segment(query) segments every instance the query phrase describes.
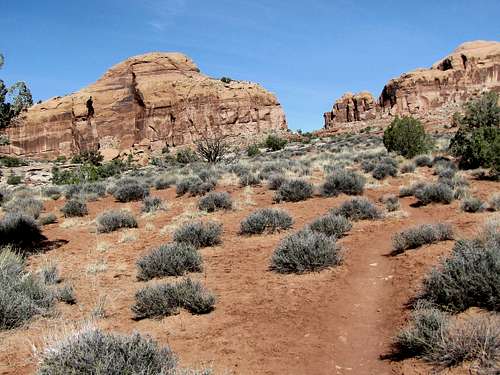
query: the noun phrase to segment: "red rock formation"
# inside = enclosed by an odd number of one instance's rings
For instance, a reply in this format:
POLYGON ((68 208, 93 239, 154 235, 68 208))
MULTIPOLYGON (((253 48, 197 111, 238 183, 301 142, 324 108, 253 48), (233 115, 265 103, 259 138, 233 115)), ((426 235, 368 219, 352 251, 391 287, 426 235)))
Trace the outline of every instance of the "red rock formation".
POLYGON ((340 129, 350 122, 387 119, 387 123, 395 115, 412 115, 426 121, 444 121, 467 100, 478 95, 484 91, 500 91, 500 42, 475 41, 462 44, 451 54, 436 63, 429 69, 419 69, 402 75, 398 78, 390 80, 383 89, 377 103, 366 105, 359 105, 360 98, 367 98, 372 96, 367 93, 345 96, 335 103, 331 112, 325 113, 325 129, 340 129))
POLYGON ((14 126, 7 129, 7 135, 10 140, 10 146, 0 146, 0 153, 51 158, 61 155, 69 156, 91 148, 97 148, 110 157, 129 149, 155 150, 167 146, 177 146, 191 143, 201 136, 220 134, 235 138, 240 141, 246 137, 254 137, 269 132, 285 131, 287 127, 284 113, 275 96, 256 84, 238 81, 227 83, 204 76, 189 58, 179 53, 153 53, 130 58, 107 71, 97 82, 71 95, 53 98, 30 108, 14 126))

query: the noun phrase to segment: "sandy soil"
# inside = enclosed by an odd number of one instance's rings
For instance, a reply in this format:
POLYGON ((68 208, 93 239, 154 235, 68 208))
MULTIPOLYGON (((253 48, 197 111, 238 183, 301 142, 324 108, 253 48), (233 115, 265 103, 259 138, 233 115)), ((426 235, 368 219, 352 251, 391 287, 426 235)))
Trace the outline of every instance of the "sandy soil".
MULTIPOLYGON (((458 200, 449 205, 432 205, 416 208, 411 206, 415 198, 401 198, 401 211, 382 220, 357 222, 348 235, 339 241, 345 252, 343 265, 317 273, 284 276, 269 271, 269 259, 278 242, 292 231, 247 237, 238 235, 240 221, 256 208, 272 206, 272 192, 260 186, 251 192, 229 185, 218 189, 229 191, 238 204, 238 209, 199 216, 202 220, 215 219, 224 224, 223 244, 200 250, 204 260, 204 272, 190 276, 199 279, 217 295, 216 309, 211 314, 195 316, 185 312, 158 320, 133 321, 131 310, 135 291, 146 284, 136 280, 135 261, 153 247, 170 240, 171 228, 179 223, 179 215, 188 220, 199 215, 194 207, 197 198, 176 198, 174 189, 152 192, 168 201, 168 210, 152 216, 140 216, 140 203, 116 204, 111 197, 89 203, 89 215, 81 220, 66 220, 59 215, 59 223, 44 227, 44 234, 51 240, 68 240, 61 247, 30 257, 30 267, 35 270, 48 260, 58 262, 63 279, 74 286, 78 303, 72 306, 58 304, 54 315, 35 319, 25 327, 0 333, 0 374, 31 374, 37 369, 31 346, 41 346, 44 336, 54 335, 86 320, 100 299, 105 298, 106 317, 96 323, 103 328, 124 333, 136 331, 147 334, 170 346, 178 354, 182 367, 212 366, 218 373, 261 374, 425 374, 431 371, 429 367, 415 360, 396 362, 380 359, 389 353, 391 340, 405 322, 408 312, 406 304, 417 291, 424 274, 452 249, 453 240, 408 251, 398 256, 390 256, 392 235, 412 225, 442 221, 452 223, 458 236, 472 236, 478 227, 491 213, 466 214, 460 211, 458 200), (93 219, 104 209, 128 206, 139 218, 139 229, 108 234, 96 234, 93 219)), ((316 197, 303 202, 273 205, 287 210, 295 219, 294 230, 299 229, 349 197, 340 196, 335 198, 316 197)), ((368 189, 364 195, 375 201, 388 192, 397 193, 399 186, 410 183, 410 175, 391 179, 376 189, 368 189)), ((474 181, 473 187, 477 195, 485 200, 498 186, 490 182, 474 181)), ((46 212, 56 212, 64 201, 46 201, 46 212)))

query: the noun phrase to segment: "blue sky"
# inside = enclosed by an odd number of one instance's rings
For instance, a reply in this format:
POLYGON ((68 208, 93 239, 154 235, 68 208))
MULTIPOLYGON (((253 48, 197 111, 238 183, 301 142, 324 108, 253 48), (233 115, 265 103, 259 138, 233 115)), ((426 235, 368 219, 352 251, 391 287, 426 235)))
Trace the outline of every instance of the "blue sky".
POLYGON ((427 67, 465 41, 480 39, 500 40, 500 0, 401 1, 287 0, 101 0, 72 1, 38 0, 13 1, 3 0, 0 17, 0 52, 5 53, 6 63, 0 77, 9 83, 19 80, 27 81, 36 100, 74 92, 99 78, 109 67, 130 56, 153 51, 178 51, 189 55, 205 74, 215 77, 228 76, 232 78, 258 82, 277 95, 286 112, 290 129, 317 130, 323 125, 322 113, 330 109, 334 100, 347 91, 369 90, 378 96, 387 80, 418 67, 427 67))

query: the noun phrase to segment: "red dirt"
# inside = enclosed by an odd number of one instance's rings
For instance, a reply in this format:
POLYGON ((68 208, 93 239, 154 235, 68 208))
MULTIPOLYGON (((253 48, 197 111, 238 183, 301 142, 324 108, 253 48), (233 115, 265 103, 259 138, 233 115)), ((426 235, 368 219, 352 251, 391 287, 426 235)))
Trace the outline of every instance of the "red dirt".
MULTIPOLYGON (((211 314, 195 316, 182 311, 179 315, 156 320, 133 321, 130 309, 136 290, 144 285, 136 280, 135 261, 152 247, 168 241, 170 236, 161 234, 159 229, 168 224, 190 204, 196 202, 196 198, 176 198, 173 189, 152 192, 166 199, 170 207, 168 211, 140 219, 135 241, 118 243, 122 233, 98 234, 92 232, 93 224, 64 229, 59 223, 45 227, 44 232, 50 240, 64 239, 70 241, 56 249, 30 258, 30 266, 35 270, 47 259, 55 260, 59 265, 64 280, 73 284, 78 302, 75 306, 57 305, 58 315, 36 319, 23 328, 0 333, 0 374, 29 374, 35 372, 36 362, 31 353, 31 343, 39 344, 42 337, 66 324, 81 322, 88 317, 100 296, 107 296, 107 317, 97 322, 104 329, 127 333, 134 331, 148 334, 171 347, 179 356, 182 367, 212 365, 217 373, 262 374, 427 374, 431 369, 417 361, 392 362, 379 357, 389 352, 391 339, 404 323, 408 313, 405 305, 418 289, 423 275, 452 249, 453 242, 449 241, 408 251, 395 257, 390 256, 392 234, 413 225, 441 221, 451 222, 459 236, 470 236, 490 213, 468 214, 459 211, 458 202, 447 205, 433 205, 417 208, 411 207, 414 198, 403 198, 401 204, 408 217, 356 222, 349 235, 339 241, 345 251, 345 260, 342 266, 317 273, 284 276, 268 271, 269 259, 278 242, 292 231, 275 234, 246 237, 238 235, 240 221, 258 207, 272 206, 272 192, 257 187, 252 197, 256 206, 244 206, 239 210, 210 214, 202 219, 217 219, 224 224, 223 244, 201 250, 204 260, 204 273, 190 276, 199 279, 217 295, 216 309, 211 314), (87 267, 97 261, 102 256, 107 266, 106 271, 92 275, 86 272, 87 267), (101 253, 96 250, 97 242, 109 242, 110 250, 101 253), (145 230, 146 223, 153 223, 156 230, 145 230)), ((348 198, 342 196, 335 198, 314 198, 303 202, 279 204, 295 219, 294 230, 298 229, 348 198)), ((391 184, 364 194, 374 201, 387 192, 397 193, 399 185, 409 183, 406 177, 391 179, 391 184)), ((99 201, 89 203, 89 221, 103 210, 120 205, 108 197, 99 201)), ((485 198, 497 187, 493 183, 473 181, 473 185, 480 197, 485 198)), ((46 203, 46 212, 55 211, 62 205, 61 201, 46 203)), ((243 190, 229 186, 233 198, 243 200, 243 190)), ((128 205, 139 218, 140 203, 128 205)))

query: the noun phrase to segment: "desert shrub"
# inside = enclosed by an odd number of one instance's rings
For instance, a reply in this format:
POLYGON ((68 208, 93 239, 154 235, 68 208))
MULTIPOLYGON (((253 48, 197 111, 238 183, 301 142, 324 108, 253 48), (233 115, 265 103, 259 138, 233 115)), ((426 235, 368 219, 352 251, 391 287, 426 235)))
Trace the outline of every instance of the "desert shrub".
POLYGON ((11 200, 6 204, 4 206, 4 210, 9 213, 18 213, 32 217, 35 219, 37 219, 43 209, 43 203, 39 200, 35 198, 27 196, 25 197, 20 196, 22 197, 17 197, 11 200))
POLYGON ((272 151, 277 151, 283 149, 287 143, 287 140, 279 137, 275 135, 268 135, 264 142, 265 146, 272 151))
POLYGON ((443 178, 450 179, 450 180, 454 177, 456 173, 456 169, 450 168, 436 168, 436 174, 440 177, 438 178, 443 178))
POLYGON ((400 188, 399 195, 399 197, 402 197, 413 196, 417 190, 419 190, 425 187, 427 183, 423 182, 417 182, 408 187, 409 186, 407 186, 400 188))
POLYGON ((334 238, 321 233, 316 232, 306 229, 290 235, 283 239, 273 253, 271 260, 271 269, 279 273, 301 273, 319 271, 328 267, 340 264, 342 258, 340 250, 336 243, 334 238))
POLYGON ((22 177, 18 175, 16 175, 12 174, 8 176, 6 183, 9 185, 18 185, 22 183, 22 177))
POLYGON ((433 161, 430 156, 426 155, 418 155, 413 159, 417 167, 432 167, 433 165, 433 161))
POLYGON ((462 363, 474 363, 473 367, 481 373, 494 373, 500 353, 500 319, 496 316, 476 316, 463 319, 452 318, 434 307, 425 305, 419 306, 413 311, 411 323, 399 333, 394 343, 395 352, 401 357, 419 357, 442 368, 456 366, 462 363))
POLYGON ((393 253, 397 254, 409 249, 413 249, 421 246, 425 244, 432 244, 440 241, 453 240, 453 230, 451 225, 446 223, 438 223, 436 224, 424 224, 405 230, 394 235, 392 240, 393 242, 393 253))
POLYGON ((142 200, 149 195, 149 188, 146 186, 137 182, 136 183, 132 183, 119 186, 117 188, 113 193, 115 199, 120 202, 126 202, 142 200))
POLYGON ((309 225, 309 229, 315 232, 319 232, 331 237, 339 238, 345 235, 345 233, 352 229, 352 224, 349 219, 343 216, 335 215, 325 215, 315 220, 309 225))
POLYGON ((500 311, 500 237, 497 231, 492 237, 486 240, 460 240, 456 242, 450 257, 444 260, 442 264, 432 270, 424 281, 423 286, 422 298, 451 311, 460 312, 472 307, 479 307, 495 311, 500 311))
POLYGON ((245 218, 240 224, 240 234, 260 234, 265 232, 272 233, 276 231, 289 229, 293 224, 293 219, 286 211, 277 209, 263 208, 254 212, 245 218))
POLYGON ((400 203, 398 197, 394 194, 389 194, 387 195, 382 197, 381 201, 383 202, 388 212, 392 212, 396 211, 400 209, 400 203))
POLYGON ((400 169, 401 173, 405 174, 408 173, 412 173, 415 171, 416 167, 416 163, 414 162, 407 162, 402 165, 400 169))
POLYGON ((155 341, 148 337, 143 337, 138 332, 130 336, 122 336, 104 332, 96 328, 90 327, 74 333, 63 340, 48 347, 39 355, 40 366, 38 370, 38 375, 73 374, 141 374, 145 375, 168 374, 174 373, 177 362, 176 357, 168 347, 161 348, 155 341))
POLYGON ((104 158, 102 154, 97 150, 89 150, 87 151, 82 151, 81 153, 74 156, 73 157, 71 161, 75 164, 91 164, 96 166, 100 165, 104 158))
POLYGON ((277 202, 285 201, 292 202, 296 202, 308 199, 313 196, 313 185, 306 181, 298 179, 293 179, 285 182, 281 185, 277 191, 274 196, 274 201, 277 202))
POLYGON ((342 169, 338 169, 332 174, 326 177, 326 179, 322 187, 322 195, 327 196, 336 196, 342 193, 349 195, 357 195, 362 194, 364 189, 365 181, 364 177, 353 171, 342 169))
POLYGON ((149 197, 144 198, 143 203, 141 210, 143 212, 149 213, 154 212, 163 208, 163 202, 161 198, 157 197, 147 196, 149 197))
POLYGON ((209 163, 215 163, 223 161, 226 156, 231 152, 231 148, 229 144, 224 136, 214 136, 212 137, 205 137, 201 139, 196 142, 196 153, 199 157, 201 159, 209 163))
POLYGON ((423 126, 418 120, 411 117, 404 116, 403 118, 396 117, 386 129, 383 136, 383 141, 384 145, 389 152, 393 151, 407 158, 411 158, 417 155, 425 152, 429 150, 431 146, 430 139, 426 134, 423 126))
POLYGON ((146 281, 156 277, 169 276, 181 276, 188 272, 202 272, 202 259, 196 248, 189 244, 183 243, 173 243, 164 245, 154 249, 148 254, 140 258, 137 263, 138 273, 137 278, 142 281, 146 281))
POLYGON ((181 164, 187 164, 195 162, 199 159, 198 158, 195 152, 191 149, 186 147, 178 150, 175 157, 177 162, 181 164))
POLYGON ((248 157, 254 157, 260 154, 261 154, 259 146, 256 144, 252 144, 247 147, 246 152, 248 157))
POLYGON ((176 178, 172 176, 160 176, 162 177, 158 177, 154 182, 154 185, 155 189, 159 190, 163 190, 168 188, 176 183, 176 178))
POLYGON ((120 210, 110 210, 103 213, 97 217, 97 231, 100 233, 108 233, 123 228, 137 228, 137 222, 133 215, 129 212, 120 210))
POLYGON ((185 224, 176 230, 173 235, 174 242, 186 243, 198 248, 213 246, 221 243, 222 228, 222 224, 214 222, 209 222, 205 223, 201 222, 194 222, 185 224))
POLYGON ((355 221, 359 220, 372 219, 377 219, 382 217, 381 211, 372 203, 367 199, 363 197, 357 197, 346 201, 342 203, 340 207, 331 210, 331 214, 336 215, 340 215, 355 221))
POLYGON ((480 212, 484 211, 486 208, 486 204, 480 199, 476 197, 470 196, 471 197, 466 197, 462 200, 461 205, 461 209, 465 212, 473 213, 480 212))
POLYGON ((422 204, 426 205, 430 203, 439 203, 448 204, 452 202, 454 198, 453 190, 445 184, 441 183, 435 184, 426 184, 422 189, 417 189, 414 193, 415 196, 422 204))
POLYGON ((178 182, 176 186, 176 192, 177 196, 181 196, 187 193, 193 196, 203 195, 214 189, 216 185, 216 181, 212 179, 208 179, 207 181, 203 181, 200 177, 196 176, 192 177, 188 177, 178 182))
POLYGON ((378 163, 372 172, 372 177, 373 177, 378 180, 381 180, 389 176, 395 177, 397 174, 397 168, 391 165, 383 163, 378 163))
POLYGON ((87 205, 83 202, 76 200, 72 199, 72 200, 67 201, 63 207, 61 208, 61 212, 63 213, 65 217, 82 217, 88 214, 88 212, 87 205))
POLYGON ((8 248, 2 248, 0 252, 0 292, 0 330, 12 329, 20 326, 36 315, 43 314, 47 312, 52 306, 54 301, 53 294, 43 282, 35 275, 26 272, 23 259, 8 248))
POLYGON ((61 279, 59 275, 59 271, 57 265, 53 263, 46 263, 38 272, 38 274, 40 278, 45 284, 49 285, 53 285, 58 283, 62 280, 61 279))
POLYGON ((493 211, 500 211, 500 193, 496 193, 491 196, 489 200, 489 208, 493 211))
POLYGON ((46 215, 44 215, 39 217, 38 222, 39 224, 43 226, 55 223, 57 222, 57 218, 55 214, 54 213, 50 213, 46 215))
POLYGON ((272 173, 268 178, 268 186, 269 190, 278 190, 283 183, 287 181, 287 179, 284 175, 275 173, 272 173))
POLYGON ((61 188, 57 186, 49 186, 48 187, 44 187, 41 191, 43 196, 46 197, 50 198, 54 200, 57 200, 62 194, 61 188))
POLYGON ((60 301, 70 305, 72 305, 76 304, 76 298, 74 292, 74 288, 70 285, 67 284, 62 286, 55 291, 55 298, 60 301))
POLYGON ((465 111, 464 115, 458 118, 459 128, 450 143, 450 150, 453 155, 459 158, 460 167, 465 168, 473 168, 482 167, 491 168, 497 171, 500 171, 500 107, 498 104, 498 94, 494 92, 484 93, 479 99, 469 101, 464 107, 465 111))
POLYGON ((261 180, 259 176, 257 174, 250 172, 246 172, 248 173, 241 173, 239 176, 239 185, 243 187, 246 186, 254 186, 260 184, 261 180))
POLYGON ((156 317, 168 316, 176 314, 181 307, 194 314, 204 314, 208 313, 214 309, 215 300, 215 296, 203 287, 201 283, 188 278, 175 284, 158 284, 146 287, 138 291, 135 296, 135 304, 131 307, 136 319, 140 319, 156 317))
POLYGON ((449 323, 448 318, 445 313, 427 304, 421 303, 415 309, 412 313, 410 325, 403 329, 398 335, 395 340, 394 345, 395 350, 400 356, 407 357, 421 356, 428 353, 433 350, 441 335, 446 329, 449 323))
POLYGON ((217 210, 228 210, 232 209, 233 202, 231 197, 229 193, 225 192, 210 192, 200 199, 198 203, 198 208, 203 211, 209 212, 213 212, 217 210))
POLYGON ((8 168, 18 167, 23 166, 27 166, 29 162, 25 160, 20 158, 9 156, 0 156, 0 166, 2 166, 8 168))
POLYGON ((0 221, 0 246, 11 245, 18 248, 25 249, 34 248, 42 242, 45 238, 42 234, 38 225, 32 217, 17 212, 15 213, 10 213, 4 216, 0 221))

